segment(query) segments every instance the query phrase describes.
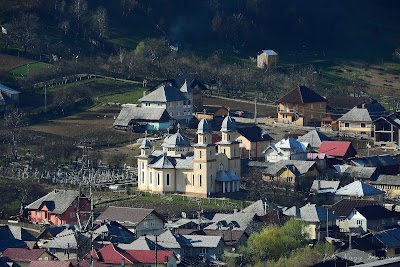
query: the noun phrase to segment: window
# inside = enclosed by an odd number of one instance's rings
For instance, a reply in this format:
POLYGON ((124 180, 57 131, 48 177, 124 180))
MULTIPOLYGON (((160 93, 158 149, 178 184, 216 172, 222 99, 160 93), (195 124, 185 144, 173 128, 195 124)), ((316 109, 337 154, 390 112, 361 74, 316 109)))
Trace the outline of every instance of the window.
POLYGON ((41 211, 36 211, 35 214, 36 212, 36 217, 40 217, 41 215, 41 211))
POLYGON ((202 187, 202 175, 199 175, 199 187, 202 187))
POLYGON ((350 126, 350 123, 344 123, 344 127, 347 128, 351 127, 350 126))
POLYGON ((144 184, 145 182, 145 175, 143 170, 141 173, 141 181, 142 179, 141 183, 144 184))
POLYGON ((395 248, 394 254, 395 253, 396 254, 400 254, 400 248, 395 248))
POLYGON ((222 249, 220 248, 218 248, 218 254, 222 254, 222 249))
POLYGON ((149 184, 152 185, 153 184, 152 177, 152 172, 149 172, 149 184))
POLYGON ((321 102, 320 104, 320 108, 323 108, 323 104, 321 102))
POLYGON ((206 248, 202 248, 201 250, 201 254, 207 254, 208 253, 208 249, 206 248))
POLYGON ((207 139, 205 135, 204 137, 204 143, 208 142, 207 141, 207 139))
POLYGON ((212 151, 210 149, 209 154, 210 158, 212 155, 212 151))
POLYGON ((366 126, 366 124, 365 123, 361 123, 360 126, 361 128, 365 128, 366 126))
POLYGON ((315 108, 314 107, 313 103, 312 105, 311 103, 311 109, 315 108))
POLYGON ((363 226, 362 225, 362 220, 357 220, 357 225, 363 226))
POLYGON ((141 169, 144 169, 144 162, 141 162, 141 169))
POLYGON ((194 179, 194 173, 192 176, 192 184, 194 187, 194 181, 195 177, 194 179))
POLYGON ((201 171, 201 164, 199 164, 199 168, 201 171))
POLYGON ((228 136, 228 141, 232 140, 231 139, 230 137, 231 137, 229 133, 228 136))
POLYGON ((171 184, 171 178, 169 177, 169 173, 167 173, 167 177, 166 182, 165 182, 167 186, 170 186, 171 184))
POLYGON ((234 156, 236 156, 236 149, 234 149, 233 157, 234 156))
POLYGON ((200 149, 199 153, 199 157, 201 160, 202 156, 202 151, 200 149))
POLYGON ((157 173, 157 186, 160 186, 160 173, 157 173))
POLYGON ((190 182, 188 178, 188 175, 186 174, 184 174, 185 179, 184 177, 185 181, 186 186, 188 184, 190 184, 190 182))
POLYGON ((75 216, 75 212, 70 212, 70 218, 74 218, 75 216))

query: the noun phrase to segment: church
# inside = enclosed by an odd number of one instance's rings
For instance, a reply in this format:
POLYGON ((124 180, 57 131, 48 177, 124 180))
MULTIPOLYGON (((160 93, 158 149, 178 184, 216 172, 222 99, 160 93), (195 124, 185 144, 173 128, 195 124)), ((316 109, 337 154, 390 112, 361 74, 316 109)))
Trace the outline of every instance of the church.
POLYGON ((241 171, 239 142, 235 141, 236 131, 235 120, 228 114, 222 122, 221 129, 222 140, 214 145, 212 142, 212 130, 210 122, 204 118, 199 122, 197 130, 197 143, 193 145, 190 144, 190 140, 180 133, 179 127, 177 132, 165 138, 162 146, 162 150, 154 150, 149 140, 145 137, 140 147, 140 154, 137 158, 138 168, 138 190, 157 193, 179 193, 201 197, 207 197, 212 194, 219 193, 217 194, 240 191, 240 177, 241 171))

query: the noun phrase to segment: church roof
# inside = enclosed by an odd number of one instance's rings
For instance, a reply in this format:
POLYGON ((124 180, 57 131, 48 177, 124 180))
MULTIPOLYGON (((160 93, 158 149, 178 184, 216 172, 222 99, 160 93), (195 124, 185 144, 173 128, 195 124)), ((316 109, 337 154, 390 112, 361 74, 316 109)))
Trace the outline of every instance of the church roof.
POLYGON ((212 131, 211 123, 206 119, 204 118, 199 122, 197 130, 197 134, 202 133, 202 134, 205 133, 209 133, 211 134, 213 130, 212 131))
POLYGON ((234 118, 232 118, 228 113, 228 116, 226 116, 221 125, 221 132, 225 132, 234 131, 236 130, 236 123, 234 118))
POLYGON ((162 147, 172 148, 179 147, 189 147, 191 146, 190 141, 190 139, 181 134, 180 133, 178 129, 178 132, 167 137, 164 140, 162 147))
POLYGON ((142 142, 139 148, 142 149, 148 148, 152 148, 152 144, 151 144, 150 140, 145 137, 142 141, 142 142))

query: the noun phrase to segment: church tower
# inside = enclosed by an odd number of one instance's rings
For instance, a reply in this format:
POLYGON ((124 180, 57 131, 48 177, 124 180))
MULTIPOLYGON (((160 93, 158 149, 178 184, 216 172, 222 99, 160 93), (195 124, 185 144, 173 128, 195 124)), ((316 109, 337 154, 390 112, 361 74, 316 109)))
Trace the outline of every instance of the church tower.
POLYGON ((147 180, 148 166, 149 162, 153 159, 152 152, 153 147, 151 144, 149 138, 148 140, 146 135, 139 148, 140 148, 140 156, 136 157, 138 158, 138 189, 143 190, 148 190, 148 182, 147 180))
POLYGON ((194 168, 193 172, 195 177, 194 181, 195 183, 196 192, 195 193, 203 196, 207 196, 211 193, 215 192, 216 165, 215 160, 216 149, 215 148, 215 144, 212 143, 212 128, 210 124, 207 119, 203 118, 199 123, 197 133, 198 142, 194 146, 194 168))
POLYGON ((229 108, 228 110, 228 114, 223 121, 221 125, 221 130, 222 140, 218 144, 218 153, 224 153, 228 158, 228 162, 229 166, 224 166, 224 170, 230 169, 228 170, 235 171, 236 175, 240 175, 241 171, 240 164, 240 153, 239 142, 235 140, 237 136, 236 128, 236 124, 235 120, 231 117, 229 113, 229 108))

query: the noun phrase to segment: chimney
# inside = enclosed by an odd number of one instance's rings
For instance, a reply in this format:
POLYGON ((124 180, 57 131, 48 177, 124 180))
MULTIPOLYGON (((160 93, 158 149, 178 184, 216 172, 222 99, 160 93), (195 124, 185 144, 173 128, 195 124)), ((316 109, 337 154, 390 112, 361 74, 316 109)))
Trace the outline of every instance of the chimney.
POLYGON ((317 183, 317 189, 320 190, 321 188, 321 180, 317 180, 318 185, 317 183))

